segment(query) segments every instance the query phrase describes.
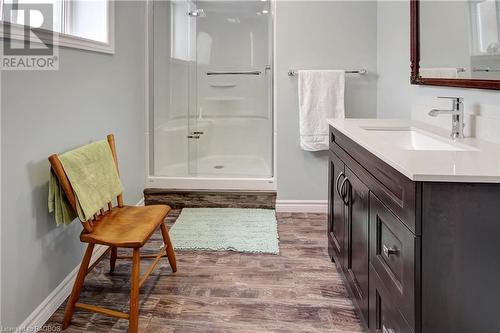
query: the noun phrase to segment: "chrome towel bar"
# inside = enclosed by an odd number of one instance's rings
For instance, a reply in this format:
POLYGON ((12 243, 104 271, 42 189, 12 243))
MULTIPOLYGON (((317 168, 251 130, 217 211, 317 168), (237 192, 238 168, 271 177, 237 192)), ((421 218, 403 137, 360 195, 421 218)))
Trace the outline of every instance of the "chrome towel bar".
POLYGON ((209 71, 211 72, 206 72, 206 75, 247 75, 260 75, 261 73, 261 71, 235 71, 219 72, 209 71))
MULTIPOLYGON (((364 75, 368 72, 367 71, 366 69, 361 69, 359 70, 345 70, 344 72, 347 74, 357 74, 364 75)), ((294 76, 298 75, 298 70, 291 69, 288 71, 288 75, 290 76, 294 76)))

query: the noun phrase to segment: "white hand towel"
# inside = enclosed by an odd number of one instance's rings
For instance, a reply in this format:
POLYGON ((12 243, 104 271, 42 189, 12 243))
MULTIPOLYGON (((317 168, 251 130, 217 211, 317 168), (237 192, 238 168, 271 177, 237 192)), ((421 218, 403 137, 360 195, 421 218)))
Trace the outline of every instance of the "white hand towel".
POLYGON ((420 68, 419 71, 420 76, 424 78, 458 78, 458 68, 446 67, 442 67, 444 68, 420 68))
POLYGON ((345 118, 344 104, 345 72, 340 70, 302 70, 298 72, 298 86, 300 129, 300 145, 303 150, 312 151, 329 150, 329 144, 328 135, 329 129, 327 118, 345 118))

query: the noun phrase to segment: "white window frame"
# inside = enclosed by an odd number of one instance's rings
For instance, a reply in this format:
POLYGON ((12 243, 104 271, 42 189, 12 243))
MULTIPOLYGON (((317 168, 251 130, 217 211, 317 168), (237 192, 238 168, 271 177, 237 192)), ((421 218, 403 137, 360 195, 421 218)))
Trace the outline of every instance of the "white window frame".
MULTIPOLYGON (((108 42, 106 43, 73 35, 54 31, 52 32, 54 37, 53 40, 52 45, 57 46, 78 49, 97 52, 111 54, 115 53, 115 0, 107 0, 108 6, 108 20, 107 24, 108 34, 108 42)), ((10 38, 14 40, 25 41, 24 32, 24 25, 10 23, 6 23, 9 24, 11 29, 10 38)), ((4 21, 0 20, 0 39, 4 37, 3 25, 4 21)), ((29 42, 39 42, 39 39, 35 37, 31 37, 29 42)), ((0 0, 0 14, 3 9, 3 0, 0 0)))
MULTIPOLYGON (((496 53, 493 54, 479 50, 479 43, 480 30, 478 20, 478 16, 477 2, 470 2, 469 7, 471 15, 470 19, 471 21, 471 39, 472 43, 471 48, 471 56, 486 56, 495 55, 496 53)), ((497 20, 500 16, 500 7, 498 3, 496 3, 496 10, 497 20)), ((500 35, 500 25, 496 28, 498 29, 499 37, 500 35)))

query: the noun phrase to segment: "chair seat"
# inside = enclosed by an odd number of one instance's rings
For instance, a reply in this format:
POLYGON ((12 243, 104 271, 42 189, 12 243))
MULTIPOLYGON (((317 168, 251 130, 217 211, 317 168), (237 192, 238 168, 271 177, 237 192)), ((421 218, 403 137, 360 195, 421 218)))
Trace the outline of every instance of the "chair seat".
POLYGON ((133 248, 142 247, 161 223, 163 223, 166 216, 171 208, 166 205, 151 205, 149 206, 125 206, 121 208, 116 207, 102 216, 98 218, 91 233, 83 232, 80 237, 82 242, 92 243, 106 245, 116 247, 124 247, 133 248))

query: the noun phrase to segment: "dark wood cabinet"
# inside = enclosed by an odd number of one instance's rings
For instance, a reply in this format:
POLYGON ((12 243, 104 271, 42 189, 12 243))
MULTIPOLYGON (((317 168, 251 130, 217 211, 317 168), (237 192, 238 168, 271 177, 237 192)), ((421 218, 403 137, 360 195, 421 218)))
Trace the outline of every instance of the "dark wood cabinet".
POLYGON ((422 288, 422 332, 500 332, 500 191, 499 184, 480 183, 476 184, 447 183, 438 182, 422 184, 422 244, 421 248, 422 264, 421 278, 422 288))
POLYGON ((329 185, 329 196, 328 243, 329 254, 343 271, 351 292, 362 316, 368 318, 368 289, 369 235, 368 231, 369 223, 369 191, 366 185, 344 163, 335 153, 330 152, 329 165, 329 177, 331 181, 329 185))
POLYGON ((500 184, 417 182, 412 181, 335 129, 330 127, 328 248, 330 255, 343 275, 347 288, 362 322, 370 332, 381 333, 500 332, 500 318, 497 304, 500 296, 500 261, 497 257, 500 249, 500 184))
POLYGON ((369 250, 368 246, 369 208, 369 190, 350 169, 346 165, 345 170, 345 204, 346 210, 345 220, 347 224, 345 239, 346 241, 346 261, 344 267, 346 273, 346 277, 354 296, 355 301, 364 317, 368 319, 368 276, 369 250))

